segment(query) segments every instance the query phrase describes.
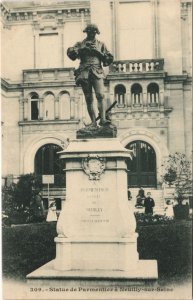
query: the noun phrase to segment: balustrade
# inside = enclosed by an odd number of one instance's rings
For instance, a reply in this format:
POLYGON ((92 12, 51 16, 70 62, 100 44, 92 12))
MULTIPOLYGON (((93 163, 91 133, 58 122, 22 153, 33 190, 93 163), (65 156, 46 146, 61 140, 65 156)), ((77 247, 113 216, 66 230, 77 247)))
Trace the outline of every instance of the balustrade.
POLYGON ((159 94, 157 93, 148 93, 148 101, 149 105, 158 105, 159 101, 159 94))
POLYGON ((116 96, 117 106, 124 107, 125 105, 125 95, 123 94, 116 94, 116 96))
POLYGON ((114 61, 112 65, 110 67, 110 73, 131 73, 146 72, 150 72, 163 71, 164 67, 164 59, 148 59, 144 60, 130 60, 114 61))
POLYGON ((51 68, 49 69, 33 69, 23 70, 23 81, 26 82, 36 82, 41 81, 45 82, 49 81, 63 81, 67 79, 70 80, 74 80, 74 69, 72 68, 51 68))
POLYGON ((132 94, 132 102, 134 106, 140 106, 141 104, 141 94, 132 94))

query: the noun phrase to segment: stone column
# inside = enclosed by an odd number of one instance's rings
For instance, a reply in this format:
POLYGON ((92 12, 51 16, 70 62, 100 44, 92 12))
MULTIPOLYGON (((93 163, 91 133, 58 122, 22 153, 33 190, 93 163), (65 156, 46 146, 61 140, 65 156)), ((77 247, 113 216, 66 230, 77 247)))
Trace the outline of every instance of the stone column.
POLYGON ((163 112, 164 110, 164 92, 162 91, 160 91, 159 95, 159 99, 160 111, 163 112))
POLYGON ((160 90, 159 97, 160 106, 164 106, 164 93, 165 92, 161 91, 160 90))
POLYGON ((56 97, 54 102, 55 108, 55 119, 59 119, 59 97, 56 97))
POLYGON ((24 103, 22 95, 20 98, 19 96, 19 120, 20 122, 23 121, 24 117, 24 103))
POLYGON ((75 97, 71 97, 70 100, 70 119, 74 119, 75 117, 75 97))
POLYGON ((129 110, 130 112, 131 110, 132 103, 131 99, 132 101, 131 96, 131 92, 129 91, 126 95, 126 104, 129 110))
POLYGON ((80 118, 79 113, 78 105, 79 101, 78 100, 80 99, 76 98, 75 97, 74 106, 74 119, 79 119, 80 118))
POLYGON ((43 99, 41 96, 39 99, 39 120, 43 120, 43 99))
POLYGON ((147 110, 147 92, 145 92, 147 91, 143 92, 143 100, 144 112, 148 111, 147 110))
POLYGON ((25 99, 23 99, 24 113, 24 121, 27 121, 28 119, 28 103, 29 105, 28 100, 26 97, 25 99))
MULTIPOLYGON (((61 47, 60 45, 61 53, 61 66, 64 67, 64 25, 63 20, 62 18, 64 17, 60 16, 61 25, 60 34, 60 39, 61 47)), ((62 13, 61 14, 62 16, 62 13)))
POLYGON ((149 106, 151 102, 151 98, 150 93, 147 93, 147 106, 149 106))
POLYGON ((159 28, 158 11, 158 0, 153 0, 155 1, 151 1, 152 9, 152 27, 153 43, 153 50, 154 58, 159 58, 159 28))

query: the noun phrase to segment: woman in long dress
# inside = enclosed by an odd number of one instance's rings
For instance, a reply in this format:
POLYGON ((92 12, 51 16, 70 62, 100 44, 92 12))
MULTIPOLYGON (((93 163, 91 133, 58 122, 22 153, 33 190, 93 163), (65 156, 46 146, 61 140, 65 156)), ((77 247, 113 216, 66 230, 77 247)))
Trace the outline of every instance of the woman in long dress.
POLYGON ((57 221, 56 206, 55 200, 54 202, 53 202, 50 204, 48 212, 46 221, 49 222, 57 221))
POLYGON ((165 214, 168 218, 172 219, 174 217, 173 206, 173 201, 171 200, 169 200, 166 202, 167 206, 165 209, 165 214))

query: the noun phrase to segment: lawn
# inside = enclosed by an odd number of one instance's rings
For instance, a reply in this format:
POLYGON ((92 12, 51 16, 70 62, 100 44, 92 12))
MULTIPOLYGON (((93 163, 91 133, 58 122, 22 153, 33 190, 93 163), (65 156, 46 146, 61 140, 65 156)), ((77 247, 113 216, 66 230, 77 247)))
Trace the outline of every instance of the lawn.
MULTIPOLYGON (((192 221, 178 221, 170 224, 138 226, 138 231, 139 235, 138 240, 138 250, 140 259, 157 259, 158 265, 159 281, 164 283, 174 279, 179 280, 185 280, 191 276, 191 260, 192 254, 191 249, 192 227, 192 221)), ((6 227, 2 229, 3 253, 3 274, 4 278, 25 279, 27 274, 51 260, 55 257, 55 247, 54 238, 56 235, 56 223, 42 223, 40 224, 34 224, 20 225, 12 227, 6 227)))

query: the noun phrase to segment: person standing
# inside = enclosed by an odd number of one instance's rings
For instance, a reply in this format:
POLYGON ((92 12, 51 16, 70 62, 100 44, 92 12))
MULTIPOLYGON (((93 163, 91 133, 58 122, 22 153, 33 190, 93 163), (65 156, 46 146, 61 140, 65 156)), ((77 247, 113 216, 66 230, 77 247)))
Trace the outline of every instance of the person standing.
POLYGON ((128 201, 131 201, 132 199, 131 191, 130 191, 128 187, 128 201))
POLYGON ((42 199, 41 191, 39 191, 35 196, 35 200, 32 204, 32 208, 34 215, 35 220, 39 222, 43 221, 45 217, 45 215, 42 199))
POLYGON ((108 125, 110 122, 106 117, 106 106, 104 100, 104 81, 105 75, 102 66, 109 66, 113 61, 113 56, 107 49, 104 43, 99 41, 95 38, 96 34, 100 34, 98 27, 94 24, 88 24, 83 31, 87 34, 86 38, 82 42, 77 42, 74 46, 67 49, 67 56, 72 60, 80 59, 80 64, 79 68, 75 70, 75 80, 77 85, 81 85, 85 98, 87 106, 88 113, 90 117, 91 121, 90 127, 97 127, 96 118, 94 109, 92 89, 94 89, 98 104, 98 109, 100 117, 100 121, 99 125, 102 126, 108 125))
POLYGON ((155 205, 154 199, 152 198, 151 197, 151 193, 149 192, 148 191, 147 196, 144 201, 145 213, 146 214, 153 214, 153 208, 155 205))
POLYGON ((166 208, 165 209, 165 214, 168 218, 172 219, 174 216, 173 205, 173 201, 171 200, 167 200, 166 204, 167 204, 166 208))
POLYGON ((50 206, 49 204, 49 208, 47 216, 46 221, 49 222, 57 221, 56 206, 55 200, 54 202, 51 202, 50 206))

